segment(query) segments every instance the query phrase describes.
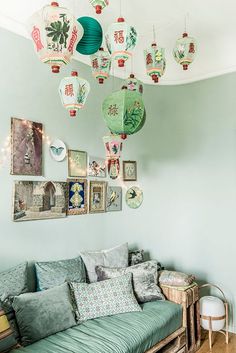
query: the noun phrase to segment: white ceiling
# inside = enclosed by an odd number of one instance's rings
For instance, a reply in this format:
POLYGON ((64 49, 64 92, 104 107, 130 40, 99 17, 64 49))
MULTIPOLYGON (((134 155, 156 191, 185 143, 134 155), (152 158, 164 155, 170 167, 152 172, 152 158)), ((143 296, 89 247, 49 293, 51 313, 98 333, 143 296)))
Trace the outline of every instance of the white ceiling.
MULTIPOLYGON (((159 84, 181 84, 195 81, 231 72, 236 71, 236 0, 230 0, 161 0, 121 0, 122 14, 128 23, 133 25, 138 33, 138 43, 134 51, 133 62, 133 70, 137 77, 146 83, 152 84, 151 80, 146 74, 143 54, 143 50, 153 42, 153 25, 155 25, 158 44, 166 49, 167 69, 159 84), (183 71, 181 66, 176 63, 172 55, 172 50, 177 38, 181 36, 184 30, 184 23, 187 14, 187 32, 197 40, 198 46, 196 59, 190 66, 188 71, 183 71)), ((28 37, 25 25, 31 14, 50 2, 46 0, 0 0, 0 26, 23 36, 28 37)), ((58 3, 71 9, 76 17, 92 16, 98 19, 105 33, 109 24, 115 21, 120 14, 120 0, 110 0, 110 4, 101 15, 97 15, 88 0, 63 0, 58 3)), ((125 69, 114 69, 114 75, 125 79, 131 71, 131 60, 125 69)), ((90 58, 76 53, 76 59, 90 65, 90 58)))

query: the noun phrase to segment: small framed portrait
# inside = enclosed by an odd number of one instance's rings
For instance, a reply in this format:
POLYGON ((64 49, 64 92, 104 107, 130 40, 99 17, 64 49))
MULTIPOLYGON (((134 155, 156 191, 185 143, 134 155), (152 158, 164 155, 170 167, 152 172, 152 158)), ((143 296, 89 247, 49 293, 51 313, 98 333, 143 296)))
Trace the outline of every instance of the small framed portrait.
POLYGON ((123 180, 126 181, 136 181, 137 179, 137 165, 136 161, 123 161, 123 180))
POLYGON ((73 150, 68 150, 68 171, 69 177, 86 177, 87 175, 87 153, 83 151, 73 150))
POLYGON ((107 194, 106 196, 107 190, 107 182, 99 181, 90 181, 90 186, 89 191, 90 189, 89 196, 89 211, 90 213, 94 213, 105 212, 106 210, 106 200, 107 194))
POLYGON ((80 178, 82 179, 67 179, 68 187, 68 215, 76 215, 87 214, 87 181, 88 180, 80 178))
POLYGON ((98 177, 105 178, 106 176, 106 163, 105 159, 89 156, 89 166, 88 175, 94 177, 98 177))

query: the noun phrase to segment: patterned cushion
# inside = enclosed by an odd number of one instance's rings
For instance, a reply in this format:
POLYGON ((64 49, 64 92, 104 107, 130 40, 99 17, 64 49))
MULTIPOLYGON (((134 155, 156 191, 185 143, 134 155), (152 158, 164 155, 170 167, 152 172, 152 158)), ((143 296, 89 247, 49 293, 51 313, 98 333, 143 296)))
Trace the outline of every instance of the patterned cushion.
POLYGON ((129 266, 132 266, 137 264, 145 262, 144 261, 144 250, 130 250, 129 253, 129 266))
POLYGON ((133 277, 134 292, 138 301, 142 303, 155 300, 165 300, 165 298, 157 284, 158 278, 158 274, 157 267, 158 269, 157 261, 153 260, 125 268, 111 268, 100 266, 96 266, 96 272, 98 277, 98 281, 102 281, 111 278, 117 277, 128 273, 132 273, 133 277))
POLYGON ((160 275, 159 282, 163 285, 175 286, 179 287, 184 286, 188 286, 192 284, 195 279, 195 276, 193 275, 189 275, 181 272, 164 270, 165 271, 162 271, 160 275))
POLYGON ((90 319, 122 313, 138 311, 142 311, 136 300, 133 292, 132 283, 132 274, 127 274, 110 280, 88 284, 72 282, 70 285, 75 301, 78 310, 77 315, 78 323, 90 319))
POLYGON ((28 265, 26 262, 15 267, 0 273, 0 306, 5 312, 13 330, 15 338, 19 341, 19 334, 14 311, 12 307, 12 304, 14 296, 24 293, 28 291, 27 280, 27 275, 28 265))
POLYGON ((86 282, 86 274, 84 264, 80 256, 76 258, 72 259, 55 261, 47 262, 36 262, 35 265, 37 281, 37 291, 45 290, 62 284, 67 281, 71 281, 86 282))
POLYGON ((95 266, 100 265, 110 267, 127 267, 128 265, 128 243, 126 243, 110 249, 98 251, 84 251, 80 253, 81 256, 85 264, 89 281, 92 282, 96 282, 97 280, 97 276, 95 270, 95 266))
POLYGON ((43 338, 64 330, 76 325, 74 310, 72 305, 69 287, 67 283, 65 283, 60 286, 55 287, 47 290, 33 293, 25 293, 14 298, 13 307, 16 313, 17 322, 20 330, 22 343, 23 345, 27 345, 43 338))
POLYGON ((1 353, 10 351, 11 349, 16 347, 17 343, 15 339, 14 334, 11 328, 10 324, 4 311, 3 311, 0 306, 0 351, 1 353))

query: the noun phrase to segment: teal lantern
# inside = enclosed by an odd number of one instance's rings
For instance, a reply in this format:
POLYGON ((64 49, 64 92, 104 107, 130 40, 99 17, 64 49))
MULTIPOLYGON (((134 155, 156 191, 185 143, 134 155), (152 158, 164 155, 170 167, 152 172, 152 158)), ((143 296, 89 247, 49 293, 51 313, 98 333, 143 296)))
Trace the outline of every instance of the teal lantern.
POLYGON ((108 96, 104 101, 102 106, 102 110, 104 119, 106 125, 113 134, 120 135, 124 139, 129 135, 131 135, 139 131, 143 126, 145 122, 145 109, 143 101, 140 93, 133 91, 127 90, 126 85, 120 90, 115 92, 108 96))
POLYGON ((95 19, 94 18, 85 16, 85 17, 78 18, 77 20, 83 28, 84 32, 83 36, 79 42, 76 47, 76 49, 80 54, 87 55, 91 55, 97 52, 101 45, 102 44, 103 34, 102 28, 99 22, 95 19))

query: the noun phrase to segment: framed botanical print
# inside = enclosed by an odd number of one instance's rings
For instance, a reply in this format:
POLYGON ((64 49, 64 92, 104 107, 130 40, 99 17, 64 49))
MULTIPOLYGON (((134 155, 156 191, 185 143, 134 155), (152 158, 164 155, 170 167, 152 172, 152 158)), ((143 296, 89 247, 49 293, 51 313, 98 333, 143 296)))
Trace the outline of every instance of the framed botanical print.
POLYGON ((86 177, 87 175, 87 153, 83 151, 73 150, 68 150, 68 171, 69 177, 86 177))
POLYGON ((16 175, 25 175, 42 176, 42 142, 43 126, 41 123, 33 122, 28 120, 24 120, 16 118, 11 118, 11 174, 16 175))
POLYGON ((137 179, 137 165, 136 161, 123 161, 123 180, 126 181, 136 181, 137 179))
POLYGON ((116 211, 121 211, 122 209, 122 187, 112 186, 108 186, 107 191, 107 212, 116 211))
POLYGON ((68 185, 68 215, 77 215, 86 214, 87 212, 87 180, 85 179, 67 179, 68 185))
POLYGON ((90 213, 94 213, 105 212, 106 210, 106 196, 107 186, 107 182, 99 181, 90 181, 90 185, 89 202, 89 211, 90 213))

